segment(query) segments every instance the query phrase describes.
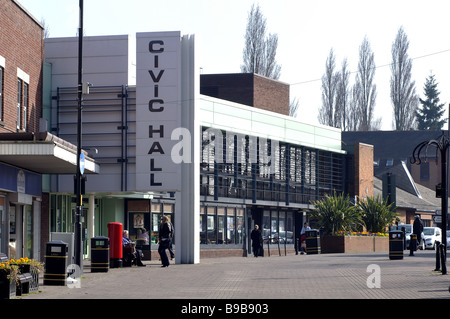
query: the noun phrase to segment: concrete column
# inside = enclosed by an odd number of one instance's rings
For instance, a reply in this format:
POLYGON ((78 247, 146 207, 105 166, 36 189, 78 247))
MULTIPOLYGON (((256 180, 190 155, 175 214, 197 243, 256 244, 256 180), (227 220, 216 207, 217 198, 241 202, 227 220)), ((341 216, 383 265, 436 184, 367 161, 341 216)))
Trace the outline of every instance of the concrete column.
POLYGON ((187 36, 182 36, 182 56, 181 60, 182 69, 181 73, 182 81, 182 116, 181 121, 182 127, 188 129, 190 133, 190 146, 191 162, 181 162, 181 190, 176 192, 175 217, 175 260, 177 264, 195 264, 200 262, 200 191, 199 187, 200 183, 200 128, 196 103, 199 92, 199 78, 197 68, 195 61, 195 39, 193 35, 187 36))
POLYGON ((89 204, 88 221, 87 226, 88 224, 88 236, 89 244, 91 238, 95 237, 95 195, 91 194, 89 196, 89 204))

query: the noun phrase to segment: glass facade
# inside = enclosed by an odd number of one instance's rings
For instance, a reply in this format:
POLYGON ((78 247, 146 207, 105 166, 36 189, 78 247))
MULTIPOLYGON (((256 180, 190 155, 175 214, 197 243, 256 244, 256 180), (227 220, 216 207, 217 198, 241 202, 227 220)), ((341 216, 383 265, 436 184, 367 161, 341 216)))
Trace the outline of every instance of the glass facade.
POLYGON ((335 153, 277 141, 273 141, 262 138, 210 129, 204 127, 202 133, 201 174, 201 195, 213 196, 215 200, 222 198, 250 199, 254 201, 280 201, 288 203, 295 203, 308 204, 336 191, 343 191, 343 155, 335 153))
POLYGON ((226 246, 227 245, 238 245, 242 247, 244 238, 244 208, 240 207, 210 206, 201 206, 200 211, 200 243, 205 244, 226 246))

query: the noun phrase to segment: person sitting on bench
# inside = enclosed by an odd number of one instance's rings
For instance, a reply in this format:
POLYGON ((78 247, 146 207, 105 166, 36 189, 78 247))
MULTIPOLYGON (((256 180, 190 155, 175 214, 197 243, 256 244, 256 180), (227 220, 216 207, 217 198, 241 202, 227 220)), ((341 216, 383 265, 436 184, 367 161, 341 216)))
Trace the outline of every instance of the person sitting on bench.
POLYGON ((136 250, 135 245, 129 238, 129 234, 128 230, 124 230, 123 233, 123 250, 125 262, 131 266, 131 265, 133 261, 135 262, 137 266, 143 267, 147 266, 142 263, 142 258, 141 260, 142 253, 140 250, 136 250))

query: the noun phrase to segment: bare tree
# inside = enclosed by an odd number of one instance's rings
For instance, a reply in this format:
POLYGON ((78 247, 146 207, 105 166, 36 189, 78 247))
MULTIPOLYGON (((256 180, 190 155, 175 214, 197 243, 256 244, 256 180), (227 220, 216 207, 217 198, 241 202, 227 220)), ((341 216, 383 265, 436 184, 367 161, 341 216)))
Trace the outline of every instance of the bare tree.
POLYGON ((339 114, 338 120, 340 124, 339 127, 344 131, 346 131, 348 127, 349 105, 349 83, 350 71, 348 70, 348 66, 347 59, 344 59, 341 67, 341 71, 337 73, 337 81, 336 102, 336 106, 337 114, 339 114))
POLYGON ((290 102, 289 115, 292 117, 296 117, 299 107, 299 100, 296 98, 295 98, 290 102))
POLYGON ((43 17, 41 20, 41 23, 44 28, 43 34, 43 38, 45 39, 49 38, 50 34, 50 29, 48 25, 47 25, 45 20, 43 17))
POLYGON ((338 79, 335 72, 335 58, 333 49, 331 49, 328 57, 326 63, 325 73, 322 77, 322 107, 320 108, 318 117, 319 123, 326 125, 335 127, 339 127, 337 121, 336 102, 335 104, 337 85, 337 81, 338 79))
POLYGON ((412 59, 408 57, 409 40, 402 26, 398 31, 396 38, 392 45, 392 59, 391 70, 390 93, 394 111, 394 126, 395 130, 403 131, 413 129, 416 125, 416 112, 419 100, 415 90, 415 81, 411 81, 412 59))
POLYGON ((381 123, 381 119, 374 120, 374 109, 376 101, 377 92, 376 91, 376 86, 373 82, 375 73, 375 69, 374 54, 371 49, 368 39, 365 37, 359 49, 359 57, 358 70, 356 76, 353 92, 353 101, 360 117, 360 122, 358 128, 361 131, 365 131, 376 130, 380 128, 381 123))
POLYGON ((272 34, 266 35, 266 28, 267 22, 260 9, 259 5, 256 6, 253 4, 249 13, 245 37, 245 46, 243 52, 243 65, 241 65, 241 71, 244 73, 254 73, 277 80, 279 79, 281 71, 281 66, 276 61, 276 54, 278 43, 278 34, 272 34))

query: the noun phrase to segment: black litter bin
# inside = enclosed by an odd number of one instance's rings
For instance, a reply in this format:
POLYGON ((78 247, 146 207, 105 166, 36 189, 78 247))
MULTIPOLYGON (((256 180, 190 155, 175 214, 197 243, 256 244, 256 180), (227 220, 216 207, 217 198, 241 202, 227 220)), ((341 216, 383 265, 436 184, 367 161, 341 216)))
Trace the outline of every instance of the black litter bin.
POLYGON ((107 237, 100 236, 98 237, 91 238, 91 272, 108 272, 109 270, 110 257, 109 238, 107 237))
POLYGON ((66 286, 67 273, 66 264, 67 257, 68 253, 68 244, 64 242, 60 241, 46 242, 45 267, 44 278, 43 285, 66 286))
POLYGON ((402 231, 390 231, 389 234, 389 258, 390 260, 399 259, 403 259, 404 254, 403 249, 404 251, 404 232, 402 231))
POLYGON ((321 252, 320 240, 319 231, 314 229, 312 230, 308 230, 305 232, 306 238, 306 250, 307 254, 320 254, 321 252))

